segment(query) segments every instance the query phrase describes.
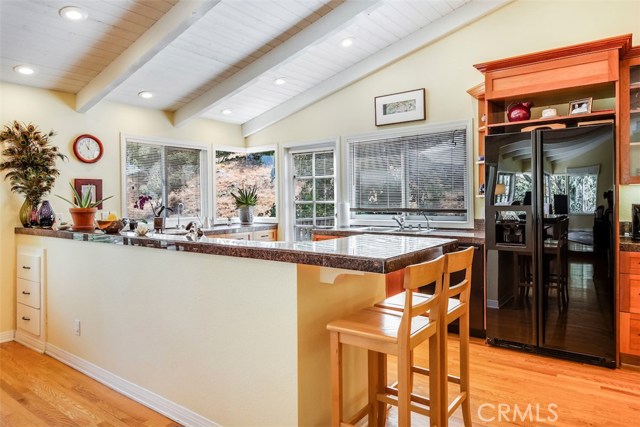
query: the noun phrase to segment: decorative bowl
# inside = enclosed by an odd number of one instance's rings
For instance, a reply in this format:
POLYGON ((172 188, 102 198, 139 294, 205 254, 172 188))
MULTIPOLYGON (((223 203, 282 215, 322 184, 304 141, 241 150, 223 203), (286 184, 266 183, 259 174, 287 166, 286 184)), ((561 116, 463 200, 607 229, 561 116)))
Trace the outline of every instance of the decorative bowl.
POLYGON ((120 232, 124 228, 124 224, 122 220, 118 219, 119 220, 96 220, 99 229, 103 231, 108 234, 116 234, 120 232))

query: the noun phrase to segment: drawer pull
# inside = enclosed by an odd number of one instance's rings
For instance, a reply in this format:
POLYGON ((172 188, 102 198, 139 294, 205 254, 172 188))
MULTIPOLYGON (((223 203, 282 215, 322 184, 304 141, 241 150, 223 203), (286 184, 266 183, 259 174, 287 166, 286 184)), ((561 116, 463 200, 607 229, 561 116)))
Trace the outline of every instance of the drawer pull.
POLYGON ((22 315, 22 320, 29 321, 31 320, 29 317, 23 316, 22 315))
POLYGON ((22 291, 22 294, 26 295, 30 295, 31 293, 27 291, 22 291))
POLYGON ((22 266, 23 269, 29 270, 32 268, 29 266, 22 266))

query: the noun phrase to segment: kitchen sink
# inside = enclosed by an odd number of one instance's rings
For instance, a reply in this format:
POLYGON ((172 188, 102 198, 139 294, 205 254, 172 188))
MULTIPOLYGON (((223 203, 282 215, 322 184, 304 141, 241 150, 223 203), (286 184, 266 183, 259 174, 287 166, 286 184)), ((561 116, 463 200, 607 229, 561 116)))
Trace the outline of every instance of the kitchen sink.
POLYGON ((435 229, 427 229, 414 227, 410 228, 405 228, 402 230, 397 227, 373 226, 367 227, 357 227, 352 229, 359 231, 385 233, 416 233, 414 234, 423 233, 427 233, 435 231, 435 229))
POLYGON ((184 229, 166 229, 160 234, 171 235, 185 235, 189 233, 190 232, 184 229))

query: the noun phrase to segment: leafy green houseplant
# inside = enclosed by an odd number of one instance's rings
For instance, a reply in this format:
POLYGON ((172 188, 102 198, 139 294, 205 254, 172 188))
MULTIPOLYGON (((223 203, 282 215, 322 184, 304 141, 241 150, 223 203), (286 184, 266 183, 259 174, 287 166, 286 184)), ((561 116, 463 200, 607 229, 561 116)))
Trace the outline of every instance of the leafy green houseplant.
POLYGON ((253 221, 253 210, 258 201, 257 190, 256 186, 243 187, 237 189, 237 193, 231 192, 231 196, 233 197, 237 207, 241 223, 244 224, 251 224, 253 221))
POLYGON ((95 228, 95 215, 97 211, 96 205, 97 206, 104 201, 106 201, 114 196, 109 196, 100 200, 92 201, 92 192, 88 192, 80 196, 73 185, 69 183, 73 193, 73 201, 58 195, 56 196, 72 205, 69 209, 73 222, 73 230, 80 231, 93 231, 95 228))
POLYGON ((0 142, 3 147, 2 152, 3 160, 0 164, 0 172, 6 172, 5 179, 9 181, 11 191, 22 195, 26 198, 20 210, 20 221, 25 226, 29 225, 29 213, 52 188, 60 173, 56 166, 56 161, 68 159, 65 155, 60 153, 58 147, 50 145, 50 139, 56 134, 52 131, 45 133, 41 132, 36 125, 15 121, 9 125, 5 125, 0 134, 0 142))

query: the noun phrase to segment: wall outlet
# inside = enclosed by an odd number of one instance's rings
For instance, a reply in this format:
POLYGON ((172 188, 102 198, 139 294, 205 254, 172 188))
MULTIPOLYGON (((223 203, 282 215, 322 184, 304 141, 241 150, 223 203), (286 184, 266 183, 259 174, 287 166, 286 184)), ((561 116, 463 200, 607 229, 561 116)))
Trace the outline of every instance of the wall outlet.
POLYGON ((74 321, 74 333, 76 336, 80 336, 81 334, 81 325, 80 320, 76 319, 74 321))

